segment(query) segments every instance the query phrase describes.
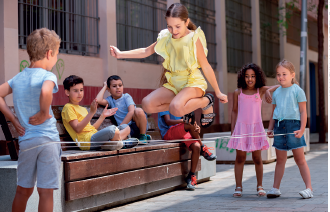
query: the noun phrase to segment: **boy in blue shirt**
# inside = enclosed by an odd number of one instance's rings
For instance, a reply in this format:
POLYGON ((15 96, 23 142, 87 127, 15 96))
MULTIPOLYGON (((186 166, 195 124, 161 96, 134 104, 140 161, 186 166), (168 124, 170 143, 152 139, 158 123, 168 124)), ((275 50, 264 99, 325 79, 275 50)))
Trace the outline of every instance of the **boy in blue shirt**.
POLYGON ((200 134, 200 127, 196 123, 194 117, 194 112, 189 114, 189 120, 184 120, 180 117, 173 116, 173 115, 168 112, 170 111, 166 111, 158 113, 158 127, 160 130, 162 138, 165 140, 188 139, 182 142, 192 151, 191 162, 191 169, 187 177, 186 176, 187 188, 189 190, 194 190, 197 183, 197 180, 195 174, 196 169, 198 162, 200 154, 207 160, 211 161, 216 159, 216 156, 212 154, 207 146, 202 144, 201 140, 188 140, 191 139, 200 139, 199 132, 200 134))
POLYGON ((147 125, 147 119, 143 109, 139 108, 137 109, 132 97, 127 93, 123 94, 123 82, 121 78, 117 75, 113 75, 108 78, 103 87, 96 97, 98 103, 104 106, 108 105, 112 108, 119 108, 114 115, 116 121, 118 125, 129 124, 131 131, 130 133, 131 137, 137 138, 141 141, 151 140, 151 135, 146 135, 147 125), (104 94, 106 89, 111 95, 104 99, 104 94))
POLYGON ((59 188, 59 174, 61 162, 61 148, 59 143, 55 143, 50 145, 42 145, 51 142, 60 142, 59 135, 56 126, 56 120, 53 116, 51 105, 53 94, 58 91, 57 78, 52 72, 46 70, 51 70, 57 61, 57 57, 61 40, 56 33, 45 28, 34 30, 27 38, 27 51, 31 65, 5 83, 0 86, 0 109, 7 119, 12 122, 19 135, 18 141, 20 150, 19 154, 17 172, 17 188, 11 211, 25 211, 27 202, 33 191, 37 179, 37 188, 39 195, 39 211, 53 211, 53 190, 59 188), (18 119, 17 120, 4 101, 4 97, 13 93, 14 108, 18 119))

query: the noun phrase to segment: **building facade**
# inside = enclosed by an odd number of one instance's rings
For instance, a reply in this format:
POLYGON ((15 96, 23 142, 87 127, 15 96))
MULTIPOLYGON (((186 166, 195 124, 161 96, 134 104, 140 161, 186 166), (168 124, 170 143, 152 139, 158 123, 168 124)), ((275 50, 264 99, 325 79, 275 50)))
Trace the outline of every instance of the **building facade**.
MULTIPOLYGON (((289 26, 284 34, 278 26, 278 10, 284 12, 290 8, 284 7, 286 0, 163 0, 0 0, 0 83, 4 83, 21 71, 30 63, 26 50, 26 38, 34 29, 44 27, 55 30, 62 40, 57 63, 51 71, 57 75, 60 88, 58 93, 54 95, 53 105, 64 105, 68 100, 64 93, 62 84, 64 79, 70 75, 77 75, 83 78, 85 82, 85 96, 82 104, 87 105, 94 99, 108 77, 115 74, 120 76, 123 80, 125 88, 124 92, 130 93, 137 104, 141 103, 142 98, 158 87, 162 71, 162 59, 156 54, 142 60, 118 60, 112 57, 109 52, 109 45, 115 45, 121 50, 145 47, 156 41, 159 31, 166 28, 166 22, 164 18, 166 10, 172 3, 181 2, 188 8, 190 17, 196 25, 201 27, 205 34, 209 51, 208 60, 215 72, 220 89, 224 93, 228 95, 229 104, 215 104, 215 111, 218 115, 215 123, 230 123, 233 95, 237 85, 237 72, 245 63, 253 62, 262 67, 267 76, 267 85, 276 85, 274 68, 279 61, 284 58, 292 62, 296 68, 296 75, 299 80, 300 52, 300 10, 294 10, 290 19, 289 26)), ((317 70, 317 29, 315 12, 308 12, 308 42, 306 84, 306 90, 309 123, 316 126, 316 117, 318 113, 317 70)), ((327 9, 324 13, 324 84, 328 82, 328 30, 327 9)), ((272 105, 264 104, 262 113, 264 120, 268 120, 272 105)), ((325 88, 325 95, 326 109, 328 102, 328 92, 325 88)), ((12 96, 5 99, 12 106, 12 96)), ((212 88, 209 84, 208 91, 212 92, 212 88)))

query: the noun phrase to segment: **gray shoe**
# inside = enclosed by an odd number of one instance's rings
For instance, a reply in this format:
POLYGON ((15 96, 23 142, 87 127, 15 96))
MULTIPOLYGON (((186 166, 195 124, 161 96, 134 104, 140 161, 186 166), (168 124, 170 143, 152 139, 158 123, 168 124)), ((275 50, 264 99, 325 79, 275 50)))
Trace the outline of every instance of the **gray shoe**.
POLYGON ((122 148, 123 148, 124 144, 123 141, 110 141, 106 143, 102 145, 101 144, 101 149, 106 150, 115 151, 113 150, 118 150, 122 148))
POLYGON ((128 139, 123 141, 124 144, 123 149, 132 148, 138 145, 139 144, 139 140, 136 138, 130 138, 128 139))

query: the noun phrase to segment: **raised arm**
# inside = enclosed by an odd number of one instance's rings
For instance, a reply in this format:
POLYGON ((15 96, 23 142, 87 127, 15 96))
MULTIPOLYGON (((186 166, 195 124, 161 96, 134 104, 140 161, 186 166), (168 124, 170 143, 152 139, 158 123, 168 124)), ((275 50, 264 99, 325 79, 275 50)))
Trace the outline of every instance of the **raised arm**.
POLYGON ((236 123, 237 119, 238 111, 238 89, 236 89, 234 93, 234 99, 232 111, 231 116, 231 134, 232 134, 235 128, 236 123))
POLYGON ((20 136, 23 136, 25 134, 25 130, 20 124, 18 120, 9 108, 4 99, 6 96, 12 93, 12 90, 8 83, 9 82, 3 83, 5 84, 0 85, 0 110, 9 121, 12 122, 16 130, 20 136))
POLYGON ((104 98, 105 91, 107 90, 107 84, 108 83, 104 82, 104 86, 103 87, 97 95, 96 100, 97 98, 97 103, 104 106, 108 104, 108 101, 105 99, 104 98))
MULTIPOLYGON (((90 111, 84 119, 80 122, 76 119, 70 121, 69 123, 70 125, 76 133, 80 133, 88 124, 93 117, 97 110, 97 103, 95 98, 91 104, 90 111)), ((104 119, 103 117, 103 119, 102 122, 104 119)))
POLYGON ((46 80, 43 84, 41 89, 39 101, 40 105, 40 111, 31 117, 29 119, 29 123, 33 125, 39 125, 43 123, 48 119, 52 117, 49 113, 50 106, 53 98, 53 91, 55 84, 54 82, 50 80, 46 80))
POLYGON ((118 59, 131 58, 145 58, 151 55, 156 52, 155 51, 154 48, 157 42, 156 42, 145 48, 141 48, 127 51, 120 51, 117 47, 113 46, 110 46, 110 55, 118 59))
POLYGON ((199 63, 200 64, 204 74, 208 81, 211 85, 214 90, 216 95, 220 100, 221 103, 226 103, 228 102, 227 95, 223 94, 220 90, 213 70, 206 57, 201 41, 198 39, 196 43, 197 53, 197 59, 199 63))
POLYGON ((271 104, 272 102, 272 97, 271 92, 274 92, 279 86, 280 88, 280 85, 277 85, 273 86, 265 86, 261 87, 260 92, 261 99, 264 93, 265 94, 265 98, 267 103, 271 104))

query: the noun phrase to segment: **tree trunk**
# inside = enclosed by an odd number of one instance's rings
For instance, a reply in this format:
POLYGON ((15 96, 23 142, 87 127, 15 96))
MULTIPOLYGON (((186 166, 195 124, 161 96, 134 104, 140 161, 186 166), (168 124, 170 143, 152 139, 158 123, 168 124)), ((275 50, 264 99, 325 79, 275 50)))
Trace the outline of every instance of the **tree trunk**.
POLYGON ((318 79, 319 99, 319 127, 320 125, 319 132, 319 142, 321 143, 325 143, 326 141, 325 136, 326 122, 325 111, 324 90, 324 81, 323 60, 324 44, 323 25, 323 10, 325 2, 324 0, 319 0, 318 11, 317 19, 318 33, 318 79))

